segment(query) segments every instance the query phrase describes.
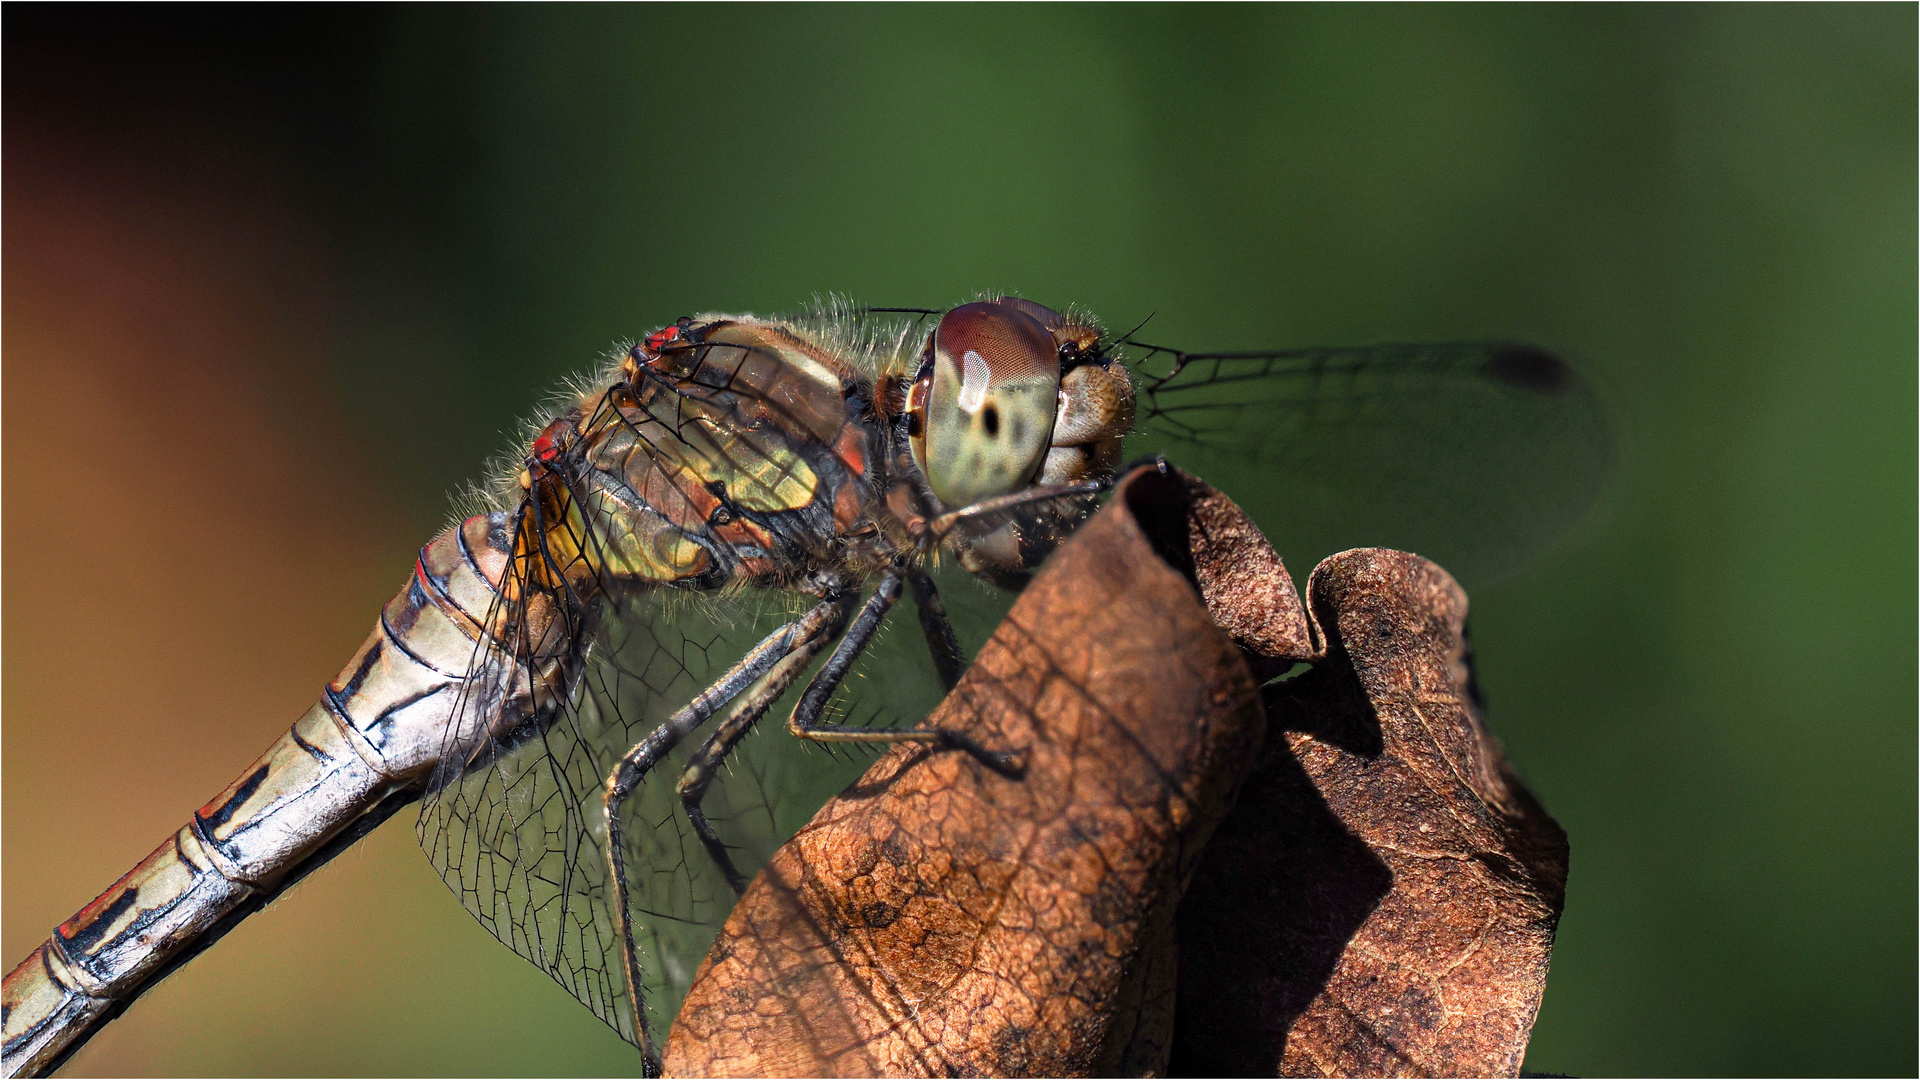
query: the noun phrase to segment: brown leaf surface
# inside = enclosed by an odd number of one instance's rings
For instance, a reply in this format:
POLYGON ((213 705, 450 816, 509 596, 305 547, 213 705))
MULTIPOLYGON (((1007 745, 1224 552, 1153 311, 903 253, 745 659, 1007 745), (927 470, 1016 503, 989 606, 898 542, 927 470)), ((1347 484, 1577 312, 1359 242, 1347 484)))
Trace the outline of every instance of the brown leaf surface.
MULTIPOLYGON (((664 1062, 669 1073, 745 1075, 1115 1074, 1158 1070, 1167 1053, 1171 1016, 1171 921, 1183 881, 1256 754, 1263 724, 1255 685, 1233 643, 1211 622, 1192 585, 1153 551, 1129 514, 1107 512, 1088 524, 1039 574, 930 724, 1021 755, 1024 777, 1004 778, 963 753, 897 746, 778 853, 730 917, 672 1030, 664 1062)), ((1177 481, 1149 474, 1144 485, 1178 490, 1177 481)))
POLYGON ((1310 671, 1264 691, 1273 740, 1205 855, 1179 910, 1180 958, 1173 1073, 1196 1075, 1517 1075, 1545 984, 1553 934, 1563 902, 1568 850, 1564 834, 1513 775, 1478 716, 1464 631, 1466 596, 1444 570, 1408 553, 1369 548, 1334 555, 1314 570, 1308 600, 1329 654, 1310 671))
POLYGON ((1516 1071, 1539 999, 1564 879, 1565 837, 1513 779, 1467 702, 1471 678, 1460 634, 1466 599, 1442 570, 1392 551, 1350 551, 1315 570, 1307 613, 1272 548, 1229 500, 1194 480, 1144 471, 1123 482, 1111 503, 1045 566, 930 724, 1021 755, 1025 775, 1010 780, 960 752, 898 746, 778 853, 729 918, 672 1030, 664 1066, 674 1075, 998 1075, 1496 1073, 1516 1071), (1309 672, 1266 688, 1264 722, 1254 681, 1286 671, 1297 660, 1318 660, 1309 672), (1267 721, 1286 734, 1260 750, 1267 721))

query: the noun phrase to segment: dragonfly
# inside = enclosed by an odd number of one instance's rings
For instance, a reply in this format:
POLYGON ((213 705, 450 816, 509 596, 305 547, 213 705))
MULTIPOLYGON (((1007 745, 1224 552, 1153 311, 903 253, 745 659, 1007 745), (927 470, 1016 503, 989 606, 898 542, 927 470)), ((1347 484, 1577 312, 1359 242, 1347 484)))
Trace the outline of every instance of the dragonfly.
POLYGON ((1504 562, 1562 535, 1592 504, 1612 462, 1608 430, 1594 390, 1569 363, 1540 348, 1501 341, 1191 353, 1111 333, 1089 313, 996 293, 949 308, 875 308, 828 300, 793 318, 691 315, 658 329, 566 388, 526 431, 468 515, 428 542, 364 645, 308 712, 248 770, 123 878, 61 926, 4 980, 6 1074, 49 1073, 152 984, 400 810, 419 801, 418 839, 450 889, 493 936, 539 967, 638 1049, 644 1071, 658 1073, 666 1033, 722 922, 771 853, 866 767, 862 750, 906 741, 969 757, 1017 782, 1019 756, 919 722, 966 671, 968 651, 1041 564, 1093 511, 1132 457, 1229 464, 1243 499, 1315 523, 1309 541, 1395 542, 1401 522, 1419 522, 1421 543, 1472 545, 1504 562), (886 634, 910 596, 918 632, 886 634), (792 738, 755 736, 778 713, 792 738))

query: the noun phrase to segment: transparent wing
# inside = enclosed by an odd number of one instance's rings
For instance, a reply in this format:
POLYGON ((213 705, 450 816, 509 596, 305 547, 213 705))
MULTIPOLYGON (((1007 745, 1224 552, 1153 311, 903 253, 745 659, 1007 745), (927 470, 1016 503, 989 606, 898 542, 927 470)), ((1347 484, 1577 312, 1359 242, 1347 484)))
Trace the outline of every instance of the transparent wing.
POLYGON ((1593 506, 1613 468, 1615 447, 1594 389, 1564 360, 1536 348, 1502 342, 1297 349, 1276 352, 1200 354, 1133 344, 1139 403, 1136 431, 1127 441, 1128 456, 1157 452, 1229 493, 1262 525, 1286 558, 1303 568, 1336 551, 1359 546, 1397 547, 1427 555, 1470 584, 1503 577, 1566 534, 1593 506))
MULTIPOLYGON (((707 686, 769 632, 795 617, 812 599, 758 590, 726 596, 655 588, 608 605, 583 651, 578 679, 549 716, 513 728, 466 755, 469 764, 437 785, 422 814, 421 836, 431 859, 474 916, 502 942, 543 969, 629 1041, 638 1041, 617 953, 618 919, 612 910, 602 793, 605 777, 624 753, 707 686)), ((624 806, 629 883, 649 1033, 657 1049, 736 896, 693 832, 675 786, 690 755, 707 734, 705 727, 677 747, 624 806)), ((830 748, 788 736, 783 723, 799 696, 797 688, 737 747, 702 803, 740 870, 750 878, 825 802, 859 777, 878 750, 830 748)), ((911 726, 929 713, 944 693, 911 610, 896 610, 836 696, 832 710, 844 721, 876 726, 911 726)), ((952 568, 937 574, 965 644, 978 646, 1008 602, 952 568)), ((474 694, 475 707, 485 708, 490 695, 474 694)))
MULTIPOLYGON (((695 730, 649 771, 639 791, 622 805, 627 887, 638 945, 641 1003, 633 1002, 623 971, 603 790, 614 764, 812 599, 778 593, 713 589, 731 576, 729 558, 806 559, 833 542, 831 441, 841 435, 847 408, 840 388, 776 329, 723 322, 695 328, 712 343, 679 340, 665 362, 643 364, 633 382, 614 381, 589 416, 561 416, 535 442, 523 499, 511 518, 514 557, 485 623, 499 648, 481 647, 444 742, 418 831, 430 858, 465 905, 493 935, 551 975, 623 1036, 657 1052, 669 1022, 734 894, 689 825, 674 785, 706 733, 695 730), (714 535, 722 506, 741 527, 733 539, 714 535)), ((754 738, 703 804, 748 874, 829 794, 853 778, 823 755, 762 754, 769 743, 754 738)))

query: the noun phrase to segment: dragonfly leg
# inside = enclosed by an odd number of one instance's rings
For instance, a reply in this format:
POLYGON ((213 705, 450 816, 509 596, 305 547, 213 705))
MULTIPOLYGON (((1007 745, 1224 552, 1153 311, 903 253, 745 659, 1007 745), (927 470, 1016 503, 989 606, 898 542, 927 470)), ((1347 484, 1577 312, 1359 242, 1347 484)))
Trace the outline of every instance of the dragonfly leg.
MULTIPOLYGON (((840 634, 857 593, 826 599, 816 610, 830 609, 838 616, 791 650, 750 693, 740 699, 705 742, 693 753, 677 787, 691 825, 737 895, 744 893, 747 881, 734 864, 724 844, 704 814, 701 803, 721 763, 761 717, 793 685, 816 656, 840 634)), ((853 633, 869 637, 892 602, 890 598, 874 614, 875 601, 871 599, 854 622, 853 633)), ((889 577, 875 593, 875 599, 882 595, 891 579, 893 598, 898 596, 899 580, 889 577)), ((844 642, 835 657, 848 648, 844 642)))
POLYGON ((1023 507, 1051 502, 1060 499, 1086 497, 1103 494, 1115 487, 1115 481, 1112 477, 1069 484, 1039 485, 1006 495, 991 498, 944 514, 930 522, 929 531, 934 537, 942 537, 962 522, 987 520, 1023 507))
MULTIPOLYGON (((886 575, 838 647, 809 684, 788 720, 788 731, 797 737, 824 742, 920 742, 960 749, 1000 774, 1017 778, 1021 772, 1014 755, 986 749, 963 735, 945 730, 867 728, 828 723, 820 719, 830 698, 899 596, 902 573, 892 572, 886 575)), ((936 664, 940 661, 936 646, 936 664)))
POLYGON ((967 663, 934 582, 923 570, 915 569, 907 572, 907 581, 913 592, 920 624, 936 668, 946 690, 951 691, 965 672, 967 663))
POLYGON ((604 800, 607 828, 607 856, 612 886, 612 901, 621 921, 621 963, 635 1013, 636 1029, 651 1074, 658 1075, 658 1053, 647 1030, 627 889, 621 804, 637 789, 649 771, 687 735, 733 698, 778 668, 781 662, 815 641, 807 655, 809 661, 844 622, 844 604, 829 599, 815 606, 806 615, 773 631, 724 675, 626 753, 610 772, 605 782, 604 800))

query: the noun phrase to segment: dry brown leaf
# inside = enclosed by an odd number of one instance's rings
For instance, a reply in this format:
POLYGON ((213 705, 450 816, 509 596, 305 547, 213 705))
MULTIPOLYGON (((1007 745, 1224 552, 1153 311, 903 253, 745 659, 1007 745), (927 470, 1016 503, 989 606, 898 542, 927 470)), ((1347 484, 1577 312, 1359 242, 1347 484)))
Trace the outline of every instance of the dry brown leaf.
POLYGON ((777 854, 729 918, 678 1018, 666 1049, 666 1071, 680 1075, 1109 1075, 1175 1072, 1465 1073, 1515 1071, 1539 1000, 1565 866, 1565 837, 1512 779, 1464 699, 1470 678, 1459 636, 1465 598, 1438 567, 1399 552, 1355 551, 1325 562, 1312 579, 1310 621, 1277 555, 1231 502, 1198 482, 1146 471, 1123 483, 1110 504, 1046 565, 930 724, 1021 755, 1025 775, 1010 780, 960 752, 896 747, 777 854), (1266 689, 1266 711, 1285 736, 1258 753, 1264 727, 1249 663, 1261 679, 1316 658, 1312 671, 1266 689))
POLYGON ((1130 516, 1116 512, 1091 521, 1031 584, 930 725, 964 733, 988 747, 1018 750, 1025 770, 1019 780, 998 775, 964 753, 898 746, 781 850, 734 910, 677 1020, 665 1053, 669 1073, 745 1075, 1113 1074, 1156 1070, 1167 1052, 1171 1015, 1171 921, 1182 881, 1227 805, 1230 789, 1255 760, 1262 723, 1256 688, 1233 644, 1209 619, 1191 584, 1151 550, 1130 516))
POLYGON ((1310 580, 1309 602, 1330 654, 1307 673, 1265 689, 1271 743, 1206 853, 1181 907, 1174 1074, 1517 1076, 1544 987, 1555 926, 1563 903, 1568 850, 1564 834, 1513 775, 1476 712, 1464 626, 1467 598, 1448 575, 1428 561, 1400 552, 1368 548, 1324 560, 1310 580))

